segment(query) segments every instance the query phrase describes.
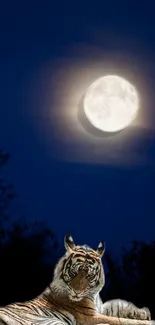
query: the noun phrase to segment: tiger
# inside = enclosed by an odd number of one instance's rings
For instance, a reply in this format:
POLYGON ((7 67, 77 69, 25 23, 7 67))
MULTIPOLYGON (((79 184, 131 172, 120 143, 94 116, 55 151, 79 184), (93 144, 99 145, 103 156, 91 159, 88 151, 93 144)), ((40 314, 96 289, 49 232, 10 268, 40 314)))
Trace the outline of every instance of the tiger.
POLYGON ((102 262, 102 258, 105 251, 105 246, 104 242, 100 242, 96 251, 86 245, 75 245, 72 236, 68 234, 64 239, 65 253, 58 262, 54 270, 53 280, 40 295, 33 299, 22 303, 12 303, 4 307, 0 307, 0 325, 94 325, 98 324, 115 325, 126 324, 122 321, 126 318, 131 321, 127 324, 131 325, 134 319, 140 320, 142 325, 146 325, 146 320, 151 321, 151 315, 149 309, 144 307, 140 309, 133 304, 124 300, 116 299, 103 303, 100 297, 100 292, 105 284, 105 279, 104 268, 102 262))

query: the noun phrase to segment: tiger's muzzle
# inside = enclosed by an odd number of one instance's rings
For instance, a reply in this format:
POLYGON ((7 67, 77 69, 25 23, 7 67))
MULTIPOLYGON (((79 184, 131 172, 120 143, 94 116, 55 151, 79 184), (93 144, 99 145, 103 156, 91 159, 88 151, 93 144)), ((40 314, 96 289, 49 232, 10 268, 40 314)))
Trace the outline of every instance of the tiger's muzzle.
POLYGON ((87 275, 87 270, 86 270, 83 268, 81 268, 76 276, 69 282, 68 286, 70 290, 70 294, 71 294, 73 300, 78 300, 82 299, 87 291, 88 291, 89 287, 89 281, 87 275))

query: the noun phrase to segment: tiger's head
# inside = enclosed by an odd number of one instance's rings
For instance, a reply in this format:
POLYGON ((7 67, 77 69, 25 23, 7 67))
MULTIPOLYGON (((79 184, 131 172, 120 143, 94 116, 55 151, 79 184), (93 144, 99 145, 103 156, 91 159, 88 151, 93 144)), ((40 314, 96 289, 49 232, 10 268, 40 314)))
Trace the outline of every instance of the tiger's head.
POLYGON ((56 284, 58 292, 65 292, 69 299, 75 301, 79 301, 85 297, 94 295, 100 291, 104 285, 105 281, 104 272, 102 263, 101 259, 103 255, 105 250, 103 242, 100 242, 96 251, 92 249, 86 245, 80 246, 76 246, 73 239, 70 235, 66 235, 64 241, 66 253, 60 260, 57 265, 55 269, 54 278, 54 283, 56 284))

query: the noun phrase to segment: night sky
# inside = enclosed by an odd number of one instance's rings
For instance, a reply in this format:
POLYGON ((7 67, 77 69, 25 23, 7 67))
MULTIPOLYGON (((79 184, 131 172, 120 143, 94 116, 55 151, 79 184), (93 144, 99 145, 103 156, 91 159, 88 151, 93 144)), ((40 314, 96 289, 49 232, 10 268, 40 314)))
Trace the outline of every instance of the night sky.
POLYGON ((9 1, 1 3, 0 19, 0 147, 12 155, 7 169, 6 178, 13 183, 18 196, 12 212, 12 219, 16 214, 23 215, 29 220, 45 220, 61 239, 66 232, 71 232, 76 242, 96 246, 101 239, 105 240, 107 249, 116 251, 134 239, 149 241, 155 238, 155 97, 154 89, 155 81, 155 21, 154 16, 155 6, 147 1, 140 3, 136 1, 34 1, 9 1), (140 95, 140 108, 138 117, 129 128, 110 137, 104 136, 80 122, 82 99, 88 86, 96 79, 106 74, 116 74, 125 78, 136 86, 140 95))

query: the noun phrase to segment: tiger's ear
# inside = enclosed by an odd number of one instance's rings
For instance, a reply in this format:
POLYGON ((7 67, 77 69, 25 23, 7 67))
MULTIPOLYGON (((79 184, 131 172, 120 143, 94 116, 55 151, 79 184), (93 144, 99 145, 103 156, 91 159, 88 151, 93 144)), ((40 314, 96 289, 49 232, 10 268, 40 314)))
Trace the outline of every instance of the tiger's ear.
POLYGON ((67 251, 71 251, 74 250, 75 246, 72 236, 70 234, 66 234, 64 240, 64 245, 67 251))
POLYGON ((105 243, 102 241, 101 241, 98 246, 97 251, 97 252, 100 256, 101 257, 102 257, 105 251, 105 243))

